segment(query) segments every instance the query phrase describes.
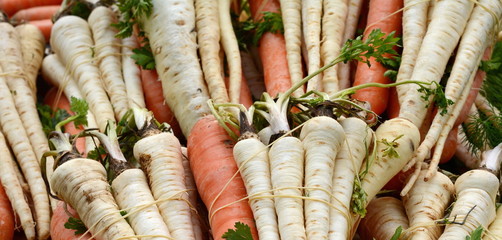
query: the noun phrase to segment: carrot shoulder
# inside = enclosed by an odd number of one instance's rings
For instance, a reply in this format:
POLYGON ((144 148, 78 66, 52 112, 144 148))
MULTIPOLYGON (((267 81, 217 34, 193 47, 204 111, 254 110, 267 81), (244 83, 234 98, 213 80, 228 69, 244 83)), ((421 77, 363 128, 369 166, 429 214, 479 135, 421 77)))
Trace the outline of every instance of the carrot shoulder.
POLYGON ((212 115, 208 115, 197 122, 188 138, 188 154, 195 181, 201 197, 209 212, 210 224, 214 239, 222 239, 222 235, 229 229, 233 229, 236 222, 241 222, 250 226, 254 239, 258 239, 252 212, 247 200, 245 198, 247 195, 243 180, 238 172, 238 168, 233 156, 233 150, 234 142, 225 131, 218 123, 212 115))

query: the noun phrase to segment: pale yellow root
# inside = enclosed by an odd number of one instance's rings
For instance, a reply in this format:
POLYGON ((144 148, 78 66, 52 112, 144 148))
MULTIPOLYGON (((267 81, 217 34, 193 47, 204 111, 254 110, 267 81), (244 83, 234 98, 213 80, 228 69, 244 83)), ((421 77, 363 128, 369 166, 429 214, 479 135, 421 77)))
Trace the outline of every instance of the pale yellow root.
MULTIPOLYGON (((281 13, 283 21, 284 29, 284 35, 286 43, 286 54, 291 82, 293 85, 303 79, 301 48, 301 42, 302 32, 301 27, 302 23, 300 7, 302 1, 298 0, 280 0, 281 9, 281 13)), ((304 93, 303 88, 298 88, 292 95, 296 97, 301 95, 304 93)))
POLYGON ((0 131, 0 153, 2 157, 0 159, 0 181, 11 203, 14 213, 18 216, 25 235, 27 239, 35 239, 35 224, 27 199, 24 195, 23 189, 21 183, 16 175, 17 166, 14 159, 12 157, 3 134, 0 131))
POLYGON ((372 200, 367 208, 368 210, 366 215, 360 223, 360 234, 366 238, 363 239, 388 240, 392 237, 398 227, 402 227, 403 230, 408 228, 408 219, 402 201, 393 197, 381 197, 372 200))
MULTIPOLYGON (((185 174, 185 183, 186 187, 189 191, 188 192, 188 198, 192 207, 196 208, 198 205, 197 197, 198 199, 198 194, 192 170, 191 171, 190 163, 188 158, 187 147, 181 147, 183 163, 185 174)), ((202 229, 202 220, 200 215, 196 209, 192 209, 191 214, 191 218, 195 236, 195 240, 204 240, 204 235, 202 229)))
POLYGON ((219 2, 210 0, 200 0, 195 2, 196 12, 197 41, 199 48, 199 52, 201 60, 202 68, 204 72, 204 79, 208 87, 209 93, 215 103, 221 103, 228 102, 229 98, 223 77, 222 76, 221 59, 219 55, 220 51, 220 34, 221 34, 218 14, 219 2))
MULTIPOLYGON (((312 0, 308 1, 302 1, 302 12, 303 32, 305 45, 305 49, 307 53, 307 68, 308 74, 311 74, 318 70, 321 66, 321 19, 323 8, 323 1, 319 0, 312 0)), ((322 90, 322 82, 321 84, 322 73, 317 75, 310 79, 307 85, 307 91, 316 90, 322 90)))
POLYGON ((21 45, 21 50, 23 55, 24 71, 25 69, 26 79, 36 101, 36 82, 38 74, 42 61, 44 55, 45 43, 45 39, 43 35, 39 29, 35 26, 28 23, 26 24, 19 25, 15 28, 18 34, 21 45))

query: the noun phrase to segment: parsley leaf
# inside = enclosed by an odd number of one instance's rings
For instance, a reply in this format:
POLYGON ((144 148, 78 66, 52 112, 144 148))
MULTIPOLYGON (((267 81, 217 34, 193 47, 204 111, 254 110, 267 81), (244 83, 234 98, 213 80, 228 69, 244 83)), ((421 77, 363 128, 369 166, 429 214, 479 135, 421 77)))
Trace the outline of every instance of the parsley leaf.
POLYGON ((71 111, 75 113, 75 119, 73 120, 75 125, 77 126, 82 125, 87 125, 87 118, 86 118, 89 108, 88 104, 85 100, 76 98, 72 96, 71 99, 71 105, 70 107, 71 111))
POLYGON ((472 232, 471 232, 470 236, 466 236, 465 240, 481 240, 481 238, 483 234, 483 228, 484 227, 480 226, 477 228, 472 232))
POLYGON ((400 135, 398 136, 390 142, 386 139, 385 138, 381 140, 380 139, 380 143, 385 144, 383 145, 388 146, 382 150, 382 156, 384 157, 395 158, 399 158, 399 153, 394 149, 398 147, 399 147, 399 143, 395 142, 399 139, 404 135, 400 135))
POLYGON ((250 227, 249 226, 245 224, 240 222, 236 222, 234 226, 235 230, 234 229, 230 229, 222 235, 222 238, 230 240, 253 240, 250 227))
MULTIPOLYGON (((432 82, 431 86, 428 88, 422 85, 420 85, 420 87, 417 91, 424 94, 421 97, 423 100, 428 102, 430 97, 433 96, 432 102, 440 111, 439 113, 442 115, 446 114, 448 106, 454 104, 454 101, 450 99, 446 98, 443 88, 440 84, 436 82, 432 82)), ((426 107, 429 107, 429 104, 427 104, 426 107)))
POLYGON ((70 115, 66 110, 62 109, 58 109, 54 112, 49 105, 47 105, 37 104, 37 108, 44 133, 46 134, 46 136, 51 132, 55 130, 57 123, 62 121, 67 118, 71 116, 70 115))
POLYGON ((149 17, 153 11, 153 5, 151 0, 119 0, 117 5, 122 16, 122 20, 116 24, 112 25, 117 28, 120 32, 115 37, 121 38, 125 38, 131 36, 133 31, 133 25, 137 24, 137 20, 144 17, 149 17))
POLYGON ((399 37, 394 37, 395 33, 394 31, 387 35, 379 29, 374 29, 368 36, 364 41, 362 35, 354 39, 350 39, 344 44, 342 48, 340 57, 343 62, 346 63, 351 60, 356 60, 365 63, 370 66, 369 58, 373 57, 378 62, 382 62, 386 61, 386 55, 397 55, 397 52, 393 48, 398 45, 399 37))
POLYGON ((66 223, 64 225, 65 228, 75 230, 75 235, 77 235, 85 233, 87 230, 86 226, 84 224, 81 219, 70 217, 66 223))
MULTIPOLYGON (((284 32, 282 17, 280 13, 270 12, 263 12, 263 15, 262 20, 255 24, 255 27, 256 31, 253 39, 253 43, 256 45, 264 33, 268 32, 275 33, 279 33, 283 34, 284 32)), ((250 26, 247 27, 250 28, 250 26)))
POLYGON ((132 50, 135 53, 130 57, 135 60, 136 64, 140 66, 144 69, 150 70, 155 69, 155 60, 149 44, 147 44, 143 46, 132 50))

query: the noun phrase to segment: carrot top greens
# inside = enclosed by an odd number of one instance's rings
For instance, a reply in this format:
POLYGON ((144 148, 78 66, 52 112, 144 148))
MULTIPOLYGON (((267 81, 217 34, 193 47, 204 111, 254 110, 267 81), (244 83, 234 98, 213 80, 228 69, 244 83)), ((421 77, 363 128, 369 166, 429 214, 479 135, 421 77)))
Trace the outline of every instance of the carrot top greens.
POLYGON ((153 5, 151 0, 119 0, 117 5, 121 13, 122 19, 119 23, 113 25, 119 30, 117 37, 121 38, 125 38, 131 36, 133 32, 134 25, 138 24, 138 19, 150 16, 153 10, 153 5))
POLYGON ((252 240, 253 238, 251 232, 251 230, 249 226, 245 224, 240 222, 236 222, 234 226, 236 230, 232 229, 228 229, 228 231, 223 234, 222 238, 229 240, 252 240))

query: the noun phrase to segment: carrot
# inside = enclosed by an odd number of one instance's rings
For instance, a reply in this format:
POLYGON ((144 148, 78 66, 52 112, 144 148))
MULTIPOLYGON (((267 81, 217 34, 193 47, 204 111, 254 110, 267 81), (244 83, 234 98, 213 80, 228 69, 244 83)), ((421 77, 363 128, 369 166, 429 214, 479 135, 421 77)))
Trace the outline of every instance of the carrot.
MULTIPOLYGON (((323 1, 323 8, 324 13, 322 19, 322 34, 321 55, 321 59, 324 65, 328 64, 336 58, 340 54, 341 48, 341 43, 343 39, 345 25, 343 23, 347 16, 348 12, 348 0, 339 0, 331 1, 323 1)), ((322 86, 323 91, 329 94, 332 94, 336 92, 340 89, 340 85, 338 77, 338 66, 334 66, 324 71, 322 79, 322 86)))
POLYGON ((21 49, 23 57, 24 69, 26 73, 26 79, 28 84, 31 89, 36 101, 36 82, 38 73, 41 66, 44 54, 45 46, 45 41, 44 37, 41 32, 37 27, 29 23, 16 26, 15 28, 21 42, 21 49))
POLYGON ((301 130, 299 139, 301 139, 305 153, 305 176, 304 183, 306 194, 313 200, 305 199, 305 223, 307 239, 327 239, 329 230, 330 206, 326 203, 330 202, 331 196, 327 193, 332 193, 337 186, 333 186, 333 179, 334 167, 336 166, 335 159, 345 140, 345 132, 343 127, 337 121, 330 117, 324 116, 317 116, 306 121, 301 130))
POLYGON ((91 233, 81 234, 75 234, 76 230, 70 229, 64 227, 65 223, 68 222, 69 218, 72 217, 80 220, 77 213, 71 206, 65 205, 66 203, 60 201, 53 213, 51 220, 51 239, 56 240, 88 240, 92 239, 91 233), (66 211, 66 210, 71 214, 70 217, 66 211))
POLYGON ((121 53, 120 45, 121 41, 114 36, 118 33, 118 30, 111 25, 117 23, 117 18, 111 9, 103 6, 100 6, 93 9, 88 19, 89 26, 91 30, 95 46, 93 50, 96 57, 99 68, 106 91, 110 99, 115 115, 116 119, 121 119, 129 107, 126 88, 124 80, 122 76, 122 66, 120 53, 121 53))
POLYGON ((20 10, 38 6, 51 5, 60 5, 62 2, 62 0, 40 0, 36 1, 30 0, 24 0, 20 1, 16 0, 2 0, 0 3, 0 9, 2 9, 8 16, 12 16, 12 15, 20 10))
POLYGON ((156 70, 147 70, 141 69, 141 81, 142 87, 147 91, 144 91, 146 108, 153 112, 155 119, 160 122, 165 122, 169 124, 173 130, 174 134, 180 139, 184 138, 184 137, 179 124, 169 106, 165 102, 162 90, 162 84, 157 74, 156 70))
POLYGON ((65 65, 68 70, 68 74, 74 77, 85 100, 89 103, 90 111, 95 114, 96 119, 99 129, 104 130, 109 119, 115 119, 113 108, 104 88, 98 67, 92 60, 93 53, 90 46, 93 46, 92 34, 88 23, 81 18, 74 16, 64 16, 57 20, 52 31, 51 45, 55 52, 60 58, 61 62, 65 65))
MULTIPOLYGON (((416 60, 411 79, 415 80, 439 83, 447 64, 449 57, 454 50, 464 30, 475 3, 468 1, 453 0, 451 1, 437 1, 433 12, 431 21, 429 25, 416 60)), ((402 101, 399 116, 409 120, 417 126, 421 126, 427 110, 426 107, 430 101, 424 101, 418 91, 419 86, 411 85, 408 93, 402 101)))
POLYGON ((44 37, 45 41, 45 42, 49 43, 51 38, 51 30, 52 32, 53 23, 51 19, 44 19, 42 20, 35 20, 29 21, 29 23, 36 26, 42 33, 44 37))
POLYGON ((255 64, 253 57, 250 53, 245 51, 241 51, 241 60, 243 72, 245 78, 247 82, 247 86, 248 86, 254 99, 259 99, 264 91, 265 93, 265 88, 263 80, 263 75, 255 64))
POLYGON ((191 130, 198 120, 211 112, 206 103, 209 98, 208 92, 203 80, 202 71, 199 62, 197 52, 196 36, 193 32, 195 25, 195 15, 193 2, 189 1, 178 1, 152 0, 151 16, 141 19, 142 26, 150 42, 151 48, 155 53, 156 68, 162 82, 164 97, 180 124, 182 131, 185 136, 189 136, 191 130))
MULTIPOLYGON (((249 108, 252 104, 253 106, 253 102, 250 90, 248 85, 247 80, 244 75, 242 75, 240 89, 240 94, 239 103, 243 105, 247 108, 249 108)), ((229 83, 229 78, 227 77, 225 77, 225 84, 228 85, 229 83)))
MULTIPOLYGON (((283 34, 267 32, 262 35, 259 41, 259 52, 262 63, 264 75, 264 79, 266 90, 272 97, 276 97, 278 93, 284 92, 291 87, 292 83, 291 82, 287 59, 286 41, 283 34)), ((253 19, 257 21, 262 18, 263 13, 265 11, 278 13, 280 9, 280 5, 278 0, 255 0, 249 2, 253 19)))
MULTIPOLYGON (((399 35, 401 30, 401 13, 395 13, 403 7, 403 0, 385 1, 385 4, 376 0, 371 0, 370 2, 368 15, 367 26, 365 30, 365 37, 374 29, 380 28, 383 33, 389 34, 395 31, 395 35, 399 35)), ((368 67, 365 63, 359 62, 357 68, 353 85, 356 86, 365 83, 373 82, 386 84, 391 82, 389 78, 384 76, 384 74, 387 69, 381 64, 370 58, 371 67, 368 67)), ((353 95, 353 98, 363 101, 369 101, 372 111, 379 115, 384 112, 386 107, 389 96, 389 88, 382 88, 371 87, 359 90, 353 95)))
POLYGON ((46 239, 49 235, 50 209, 48 196, 42 179, 38 159, 42 158, 43 153, 49 150, 47 139, 43 131, 32 92, 25 79, 22 56, 19 44, 19 40, 14 27, 7 23, 0 23, 0 38, 3 43, 0 47, 0 53, 3 57, 5 61, 0 62, 3 69, 14 72, 7 75, 4 93, 4 106, 2 103, 2 113, 0 117, 1 124, 21 166, 24 174, 30 186, 30 190, 35 203, 36 221, 37 232, 40 239, 46 239), (15 120, 18 123, 8 123, 15 120))
POLYGON ((5 228, 2 227, 0 233, 0 239, 4 239, 8 239, 9 232, 14 230, 14 222, 12 224, 12 230, 9 230, 10 221, 16 221, 14 217, 13 210, 19 219, 21 227, 23 228, 24 234, 27 239, 35 239, 35 224, 27 197, 24 192, 28 193, 30 191, 25 191, 22 186, 22 174, 20 179, 18 176, 18 167, 8 148, 4 135, 0 131, 0 154, 5 157, 0 158, 0 165, 2 166, 0 169, 0 195, 2 207, 0 211, 2 219, 0 222, 5 228), (6 234, 3 238, 1 235, 6 234), (7 197, 3 196, 6 194, 7 197))
MULTIPOLYGON (((201 59, 202 69, 204 73, 204 79, 206 82, 210 96, 218 103, 228 102, 229 98, 222 75, 222 71, 220 61, 220 38, 223 33, 220 29, 219 18, 219 7, 222 3, 211 1, 196 1, 195 4, 196 23, 197 29, 199 52, 201 59)), ((225 9, 228 14, 229 10, 225 9)))
POLYGON ((6 240, 13 239, 14 232, 15 226, 15 219, 12 207, 11 208, 11 203, 5 191, 2 183, 0 181, 0 239, 4 239, 6 240))
POLYGON ((442 218, 446 209, 451 203, 454 191, 454 186, 451 180, 445 175, 439 172, 427 182, 423 181, 423 177, 427 173, 426 169, 420 172, 421 177, 412 189, 407 195, 403 196, 403 203, 409 219, 409 227, 405 234, 411 239, 418 239, 422 240, 431 239, 437 239, 440 235, 442 231, 442 227, 434 223, 435 220, 442 218))
POLYGON ((60 5, 47 5, 45 6, 39 6, 23 9, 15 13, 10 19, 11 22, 15 24, 27 21, 42 20, 47 19, 51 19, 54 14, 55 13, 60 9, 60 5))
POLYGON ((408 228, 408 220, 403 204, 399 199, 392 197, 380 197, 372 200, 368 206, 368 211, 366 217, 361 222, 359 229, 362 239, 369 239, 384 240, 391 239, 397 228, 401 226, 404 230, 408 228))
POLYGON ((234 159, 232 151, 234 144, 225 131, 218 124, 218 123, 212 115, 208 115, 197 122, 188 138, 187 144, 188 154, 195 181, 202 200, 209 211, 210 223, 212 234, 215 239, 222 239, 222 235, 229 229, 233 228, 235 222, 241 222, 250 226, 254 239, 258 239, 252 212, 248 203, 243 199, 247 196, 244 184, 239 174, 233 175, 239 171, 234 159))

